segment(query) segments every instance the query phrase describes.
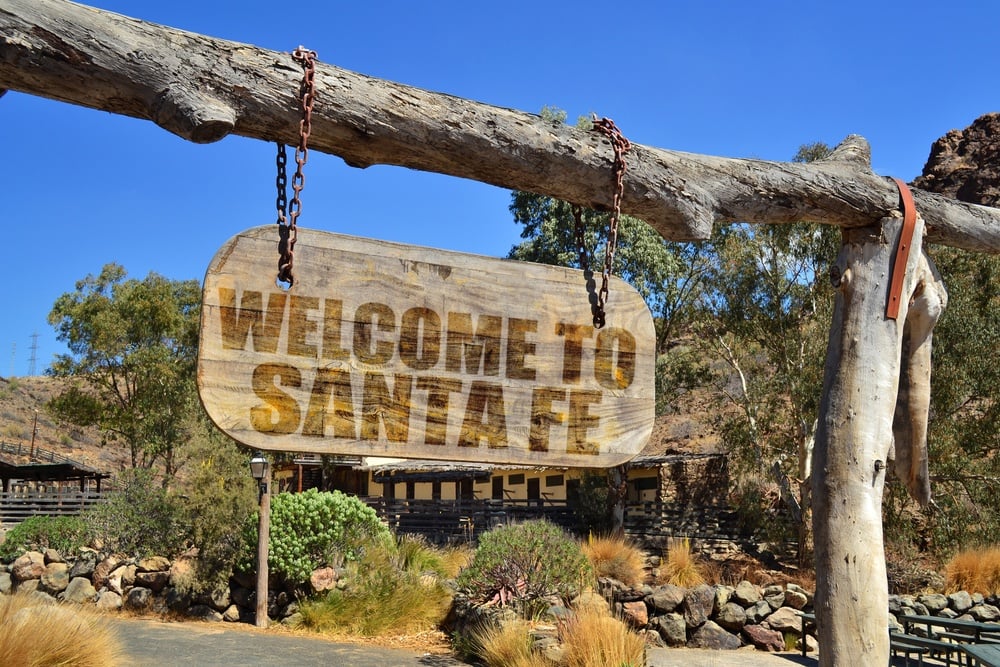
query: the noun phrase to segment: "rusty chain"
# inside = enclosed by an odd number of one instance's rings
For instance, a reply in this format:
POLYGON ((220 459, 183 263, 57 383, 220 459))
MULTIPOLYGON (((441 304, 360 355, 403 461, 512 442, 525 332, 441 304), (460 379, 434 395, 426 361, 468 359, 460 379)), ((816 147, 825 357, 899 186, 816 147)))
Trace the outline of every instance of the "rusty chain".
MULTIPOLYGON (((597 293, 596 303, 592 304, 593 324, 596 329, 603 328, 606 322, 605 308, 609 291, 609 284, 617 243, 619 221, 621 212, 621 202, 624 192, 624 177, 627 167, 624 156, 631 148, 631 144, 611 119, 607 118, 596 119, 596 115, 593 120, 593 129, 602 133, 609 138, 614 150, 614 159, 613 166, 615 178, 615 189, 613 196, 602 276, 601 286, 597 293)), ((575 203, 572 208, 575 224, 575 238, 579 255, 580 268, 586 273, 589 269, 582 217, 582 208, 575 203)))
POLYGON ((286 171, 287 157, 285 144, 277 142, 277 176, 276 181, 279 236, 278 249, 279 255, 277 281, 290 286, 294 284, 293 267, 294 251, 297 235, 297 220, 301 213, 301 192, 304 187, 304 166, 308 160, 308 141, 311 131, 311 118, 315 97, 315 61, 318 54, 301 46, 292 53, 293 59, 303 67, 303 76, 299 90, 300 105, 302 110, 302 118, 300 122, 299 142, 295 150, 296 169, 292 179, 293 195, 290 204, 287 200, 287 178, 286 171))

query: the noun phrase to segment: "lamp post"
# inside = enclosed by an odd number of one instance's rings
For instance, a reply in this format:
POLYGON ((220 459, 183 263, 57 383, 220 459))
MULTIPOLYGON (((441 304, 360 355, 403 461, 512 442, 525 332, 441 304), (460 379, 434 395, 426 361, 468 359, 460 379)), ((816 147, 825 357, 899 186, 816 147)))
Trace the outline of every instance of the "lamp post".
POLYGON ((255 626, 261 628, 266 628, 268 624, 267 604, 268 600, 268 555, 270 512, 270 498, 269 494, 270 472, 270 464, 259 452, 250 460, 251 475, 258 482, 259 500, 259 526, 258 535, 256 603, 255 626))

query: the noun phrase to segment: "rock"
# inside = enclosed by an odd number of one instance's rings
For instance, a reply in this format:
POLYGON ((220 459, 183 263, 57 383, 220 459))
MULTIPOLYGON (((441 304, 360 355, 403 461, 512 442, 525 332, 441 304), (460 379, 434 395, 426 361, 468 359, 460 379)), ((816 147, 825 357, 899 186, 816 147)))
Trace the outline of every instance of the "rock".
POLYGON ((164 602, 167 608, 172 611, 178 613, 184 613, 191 605, 191 596, 187 593, 176 587, 168 587, 164 595, 164 602))
POLYGON ((688 628, 697 628, 704 624, 710 617, 713 610, 714 600, 714 590, 710 585, 702 584, 692 589, 688 590, 685 596, 684 613, 684 617, 688 628))
POLYGON ((92 577, 92 583, 97 590, 101 590, 107 586, 107 582, 109 575, 121 565, 121 560, 114 556, 110 556, 96 564, 92 577))
POLYGON ((223 619, 223 615, 208 605, 194 605, 188 609, 187 614, 188 616, 199 620, 208 621, 221 622, 223 619))
POLYGON ((949 607, 960 614, 962 614, 972 608, 973 604, 972 599, 969 593, 965 591, 959 591, 948 595, 949 607))
POLYGON ((231 588, 231 597, 233 602, 240 607, 249 608, 255 607, 255 591, 251 589, 239 586, 231 588))
POLYGON ((721 627, 712 621, 707 621, 693 632, 687 644, 690 648, 698 648, 720 650, 733 650, 737 649, 741 646, 741 642, 739 638, 721 627))
POLYGON ((81 576, 72 578, 60 596, 63 601, 79 604, 91 603, 95 600, 97 593, 89 579, 81 576))
POLYGON ((167 558, 160 556, 155 556, 153 557, 141 559, 136 566, 137 572, 168 572, 170 568, 170 562, 167 558))
POLYGON ((803 647, 802 648, 803 641, 805 644, 805 653, 818 653, 818 643, 815 637, 811 635, 807 635, 799 638, 796 643, 796 650, 801 652, 803 647))
POLYGON ((734 590, 732 598, 741 604, 745 609, 753 606, 758 603, 762 599, 757 587, 748 581, 743 580, 739 583, 734 590))
POLYGON ((40 584, 40 579, 28 579, 17 583, 15 587, 15 592, 25 594, 37 592, 40 584))
POLYGON ((650 629, 640 630, 639 635, 643 638, 645 646, 650 647, 665 647, 666 644, 661 636, 657 631, 650 629))
POLYGON ((933 615, 948 607, 948 599, 945 595, 939 594, 925 594, 918 597, 918 601, 922 603, 933 615))
POLYGON ((720 626, 733 633, 739 633, 746 623, 746 613, 743 607, 739 604, 735 602, 728 602, 721 607, 715 617, 715 622, 720 626))
POLYGON ((769 604, 765 600, 760 600, 746 610, 746 619, 748 624, 759 624, 768 616, 773 612, 769 604))
POLYGON ((591 609, 601 614, 610 615, 610 606, 605 598, 591 589, 588 589, 584 591, 572 601, 572 605, 576 610, 591 609))
POLYGON ((782 586, 772 585, 765 588, 762 593, 763 598, 773 610, 778 610, 784 605, 785 597, 785 591, 782 586))
POLYGON ((952 619, 956 618, 959 614, 950 608, 946 608, 939 611, 936 615, 940 617, 952 619))
POLYGON ((239 622, 240 618, 240 611, 238 605, 233 604, 224 611, 222 615, 223 621, 228 622, 239 622))
POLYGON ((232 603, 232 601, 229 587, 225 585, 221 585, 213 588, 194 597, 194 602, 198 604, 204 604, 210 606, 217 611, 221 612, 227 609, 232 603))
POLYGON ((797 610, 802 610, 808 603, 808 595, 798 591, 789 589, 785 591, 784 606, 787 606, 797 610))
POLYGON ((36 551, 28 551, 14 561, 11 565, 11 574, 13 579, 17 582, 23 582, 40 579, 46 570, 46 565, 44 561, 44 555, 36 551))
POLYGON ((98 555, 96 551, 88 548, 81 548, 76 559, 69 571, 70 578, 83 577, 90 579, 94 572, 96 566, 98 555))
POLYGON ((675 612, 671 612, 654 618, 650 623, 650 627, 658 632, 668 646, 684 646, 687 640, 686 629, 686 624, 683 616, 675 612))
POLYGON ((54 561, 47 566, 40 580, 40 589, 52 595, 56 595, 66 589, 70 581, 69 574, 69 566, 64 562, 54 561))
POLYGON ((61 554, 55 549, 47 548, 43 553, 44 559, 46 564, 59 563, 65 563, 65 561, 61 554))
POLYGON ((7 595, 12 593, 12 589, 13 585, 10 573, 8 572, 0 572, 0 594, 7 595))
POLYGON ((131 563, 123 566, 121 573, 121 578, 122 584, 126 589, 136 584, 136 579, 137 569, 136 565, 131 563))
POLYGON ((124 595, 124 589, 122 581, 122 576, 124 571, 124 567, 119 567, 106 578, 105 588, 120 595, 124 595))
POLYGON ((771 652, 780 652, 785 650, 785 646, 784 635, 780 632, 765 627, 761 625, 747 625, 742 628, 741 634, 747 640, 748 644, 752 644, 756 649, 771 652))
POLYGON ((1000 202, 1000 146, 996 139, 1000 134, 1000 114, 994 112, 983 115, 963 130, 952 130, 933 144, 922 174, 912 183, 915 187, 973 203, 996 207, 1000 202))
POLYGON ((800 634, 802 630, 802 616, 793 609, 786 607, 782 607, 766 617, 765 623, 772 629, 782 633, 787 632, 792 632, 800 634))
POLYGON ((334 589, 339 578, 333 567, 325 567, 314 570, 310 576, 309 583, 314 593, 320 593, 334 589))
POLYGON ((135 586, 142 587, 151 589, 154 593, 158 593, 164 589, 169 582, 170 578, 170 574, 168 569, 153 571, 137 571, 135 575, 135 586))
POLYGON ((97 598, 96 607, 101 610, 117 610, 123 607, 123 600, 121 595, 112 591, 106 590, 98 594, 97 598))
POLYGON ((151 590, 147 588, 137 586, 130 589, 125 599, 124 604, 125 608, 138 611, 146 611, 152 608, 153 604, 153 594, 151 590))
POLYGON ((985 604, 979 604, 969 610, 969 614, 978 622, 993 622, 1000 619, 1000 610, 996 606, 985 604))
POLYGON ((646 603, 641 601, 631 601, 622 603, 622 620, 632 627, 637 629, 644 628, 648 622, 648 615, 646 603))
POLYGON ((655 614, 668 613, 675 611, 684 601, 685 592, 683 588, 669 584, 658 587, 652 594, 646 596, 645 601, 655 614))
POLYGON ((728 603, 734 591, 733 586, 721 585, 715 585, 715 598, 713 608, 716 614, 725 604, 728 603))

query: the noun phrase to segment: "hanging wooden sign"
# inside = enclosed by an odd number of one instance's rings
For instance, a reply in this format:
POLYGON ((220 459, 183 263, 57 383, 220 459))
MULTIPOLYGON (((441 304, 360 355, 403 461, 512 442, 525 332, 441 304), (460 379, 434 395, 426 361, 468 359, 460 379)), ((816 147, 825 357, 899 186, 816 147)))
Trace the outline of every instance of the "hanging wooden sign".
POLYGON ((595 331, 581 271, 344 236, 299 228, 295 250, 295 284, 288 290, 275 285, 277 231, 274 225, 247 230, 230 239, 213 258, 205 277, 197 381, 202 402, 212 420, 233 438, 257 449, 556 466, 606 467, 623 463, 643 449, 654 422, 654 326, 645 302, 628 284, 615 277, 610 286, 607 326, 595 331))

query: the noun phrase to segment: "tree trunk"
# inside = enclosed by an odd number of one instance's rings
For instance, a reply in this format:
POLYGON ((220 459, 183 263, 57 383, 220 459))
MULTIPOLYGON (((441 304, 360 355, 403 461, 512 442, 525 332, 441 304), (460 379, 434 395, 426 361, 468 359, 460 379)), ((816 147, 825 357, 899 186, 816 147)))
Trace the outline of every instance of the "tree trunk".
POLYGON ((918 221, 909 257, 898 320, 886 319, 887 286, 902 219, 890 218, 871 228, 844 230, 842 250, 832 273, 837 293, 825 370, 821 412, 813 457, 813 518, 817 583, 815 599, 822 666, 851 665, 886 665, 889 659, 888 600, 881 514, 883 488, 887 466, 893 447, 893 418, 900 372, 900 355, 909 299, 916 289, 921 256, 922 230, 918 221))
MULTIPOLYGON (((289 54, 176 30, 59 0, 0 0, 0 87, 148 120, 195 143, 216 141, 230 133, 270 141, 298 144, 299 112, 296 98, 302 71, 289 54)), ((612 147, 602 135, 543 120, 539 116, 412 88, 319 63, 315 72, 317 91, 309 148, 338 155, 351 165, 391 164, 468 178, 500 186, 544 194, 596 208, 609 209, 613 196, 612 147)), ((663 150, 633 143, 627 162, 622 210, 645 220, 667 239, 702 240, 709 238, 714 224, 738 221, 757 223, 817 222, 845 227, 871 226, 898 208, 896 185, 870 171, 868 145, 861 137, 849 137, 830 159, 805 164, 722 158, 663 150)), ((1000 212, 915 190, 916 203, 928 225, 928 239, 973 250, 1000 252, 1000 212)))

